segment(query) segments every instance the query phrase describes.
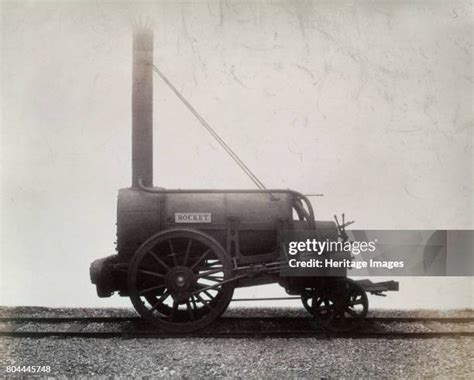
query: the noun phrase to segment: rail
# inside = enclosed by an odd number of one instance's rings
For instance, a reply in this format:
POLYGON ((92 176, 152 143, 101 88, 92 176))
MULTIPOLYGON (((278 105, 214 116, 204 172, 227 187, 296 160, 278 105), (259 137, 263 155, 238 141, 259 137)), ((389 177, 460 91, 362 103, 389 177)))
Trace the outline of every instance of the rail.
POLYGON ((119 338, 125 339, 134 338, 190 338, 194 337, 205 338, 314 338, 318 339, 349 338, 413 339, 456 338, 474 337, 474 331, 471 326, 466 329, 419 331, 414 331, 411 326, 407 331, 398 329, 392 330, 386 326, 394 322, 398 326, 409 323, 421 323, 424 328, 436 324, 451 324, 455 326, 474 323, 474 318, 389 318, 383 317, 367 319, 361 330, 349 333, 330 333, 324 330, 310 317, 221 317, 216 326, 190 334, 184 334, 161 332, 145 321, 136 317, 92 317, 86 318, 64 317, 14 317, 0 319, 3 325, 0 329, 0 336, 14 338, 46 338, 50 337, 71 338, 89 338, 96 339, 119 338), (97 329, 97 324, 103 324, 97 331, 89 328, 97 329))

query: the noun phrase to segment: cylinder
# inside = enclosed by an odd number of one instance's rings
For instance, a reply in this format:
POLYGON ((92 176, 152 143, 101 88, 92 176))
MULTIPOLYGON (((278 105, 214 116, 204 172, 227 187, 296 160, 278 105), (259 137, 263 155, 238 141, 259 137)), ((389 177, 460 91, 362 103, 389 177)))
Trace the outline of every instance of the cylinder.
POLYGON ((144 185, 149 187, 153 186, 153 79, 152 75, 153 55, 153 33, 151 29, 141 28, 134 30, 133 37, 132 91, 132 186, 137 188, 140 178, 144 185))

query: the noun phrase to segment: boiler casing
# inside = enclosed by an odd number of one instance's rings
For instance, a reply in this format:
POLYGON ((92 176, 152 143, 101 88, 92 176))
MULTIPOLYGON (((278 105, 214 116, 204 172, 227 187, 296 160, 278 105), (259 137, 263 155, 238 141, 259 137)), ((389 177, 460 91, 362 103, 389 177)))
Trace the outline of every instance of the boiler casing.
POLYGON ((233 222, 233 227, 238 229, 240 254, 247 256, 276 251, 278 239, 277 232, 284 224, 288 228, 292 228, 293 198, 290 190, 274 194, 265 193, 213 192, 176 192, 168 193, 164 190, 156 193, 145 192, 135 188, 128 188, 119 190, 117 213, 117 248, 119 257, 123 260, 130 259, 142 243, 155 234, 166 229, 183 227, 197 229, 206 233, 218 241, 222 246, 226 247, 229 224, 233 222))

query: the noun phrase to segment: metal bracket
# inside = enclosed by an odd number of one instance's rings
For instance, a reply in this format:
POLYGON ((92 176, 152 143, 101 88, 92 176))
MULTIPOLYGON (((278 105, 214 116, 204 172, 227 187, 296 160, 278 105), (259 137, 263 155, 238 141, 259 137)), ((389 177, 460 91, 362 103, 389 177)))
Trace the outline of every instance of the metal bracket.
POLYGON ((239 222, 237 218, 230 217, 227 219, 226 240, 226 250, 230 255, 233 259, 235 265, 236 267, 236 258, 241 256, 240 252, 239 241, 239 232, 238 228, 239 222))

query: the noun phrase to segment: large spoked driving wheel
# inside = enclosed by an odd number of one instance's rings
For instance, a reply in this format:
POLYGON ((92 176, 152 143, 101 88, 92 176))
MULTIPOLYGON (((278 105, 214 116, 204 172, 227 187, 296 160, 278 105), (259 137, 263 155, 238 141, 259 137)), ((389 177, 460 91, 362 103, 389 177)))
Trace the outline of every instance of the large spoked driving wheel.
POLYGON ((365 290, 353 280, 346 278, 339 278, 330 282, 324 287, 320 289, 307 290, 301 296, 303 304, 308 311, 312 314, 325 329, 335 332, 347 332, 355 329, 361 325, 368 311, 368 299, 365 290))
POLYGON ((139 248, 131 260, 128 272, 128 287, 131 300, 135 308, 142 317, 155 323, 164 330, 174 332, 191 332, 205 327, 225 311, 232 298, 234 287, 232 282, 225 282, 232 277, 232 268, 224 250, 218 242, 204 233, 188 229, 164 231, 152 237, 139 248))

